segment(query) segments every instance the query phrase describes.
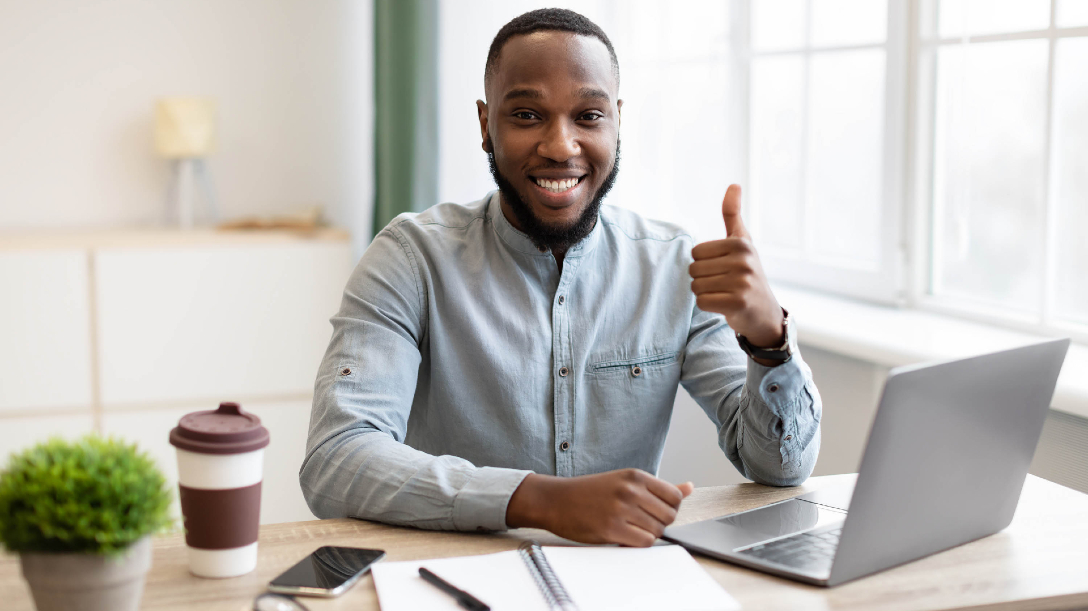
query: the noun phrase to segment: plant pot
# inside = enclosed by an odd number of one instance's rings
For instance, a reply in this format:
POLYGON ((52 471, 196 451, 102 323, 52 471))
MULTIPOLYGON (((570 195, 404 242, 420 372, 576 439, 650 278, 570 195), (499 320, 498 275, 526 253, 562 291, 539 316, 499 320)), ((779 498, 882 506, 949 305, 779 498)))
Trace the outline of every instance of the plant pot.
POLYGON ((151 543, 149 537, 143 537, 119 556, 111 557, 88 553, 24 553, 20 555, 23 576, 29 584, 37 611, 138 611, 143 591, 146 574, 151 564, 151 543))

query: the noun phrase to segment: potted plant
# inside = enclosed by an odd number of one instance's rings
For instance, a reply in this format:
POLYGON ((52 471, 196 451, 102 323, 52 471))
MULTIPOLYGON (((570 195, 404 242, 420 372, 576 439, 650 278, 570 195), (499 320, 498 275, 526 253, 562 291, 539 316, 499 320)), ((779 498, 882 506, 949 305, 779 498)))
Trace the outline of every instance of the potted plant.
POLYGON ((23 576, 28 581, 38 611, 73 609, 92 611, 137 611, 151 558, 150 536, 171 524, 168 514, 171 498, 163 475, 147 455, 118 440, 88 436, 72 443, 55 438, 11 457, 6 468, 0 474, 0 544, 9 551, 20 554, 23 576))

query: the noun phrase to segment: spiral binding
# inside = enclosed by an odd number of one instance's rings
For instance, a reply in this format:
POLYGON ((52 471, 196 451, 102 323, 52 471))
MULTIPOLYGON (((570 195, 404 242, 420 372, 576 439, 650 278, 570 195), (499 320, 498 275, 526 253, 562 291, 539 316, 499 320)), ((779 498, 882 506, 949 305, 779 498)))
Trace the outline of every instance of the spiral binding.
POLYGON ((520 545, 518 551, 546 600, 549 608, 555 611, 578 611, 577 607, 551 568, 540 546, 534 542, 526 541, 520 545))

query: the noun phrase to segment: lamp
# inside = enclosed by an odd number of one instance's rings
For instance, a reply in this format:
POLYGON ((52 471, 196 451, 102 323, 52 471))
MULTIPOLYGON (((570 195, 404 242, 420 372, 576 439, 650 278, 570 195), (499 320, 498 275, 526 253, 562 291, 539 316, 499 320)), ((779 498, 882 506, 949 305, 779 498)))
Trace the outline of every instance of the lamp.
POLYGON ((187 97, 162 98, 155 104, 155 143, 157 152, 163 157, 173 161, 173 175, 167 198, 167 222, 176 220, 180 227, 188 229, 194 225, 195 207, 193 199, 194 183, 198 184, 203 193, 210 217, 214 221, 218 219, 217 205, 205 157, 213 151, 215 146, 215 105, 213 100, 207 98, 187 97))

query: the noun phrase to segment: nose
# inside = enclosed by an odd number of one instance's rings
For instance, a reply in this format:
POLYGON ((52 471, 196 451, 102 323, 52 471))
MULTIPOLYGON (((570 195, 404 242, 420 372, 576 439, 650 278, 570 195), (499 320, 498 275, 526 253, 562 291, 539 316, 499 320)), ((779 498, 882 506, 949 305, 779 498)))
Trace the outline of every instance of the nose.
POLYGON ((580 146, 577 141, 575 128, 565 120, 556 120, 551 123, 538 146, 537 153, 543 157, 558 162, 564 162, 580 154, 580 146))

